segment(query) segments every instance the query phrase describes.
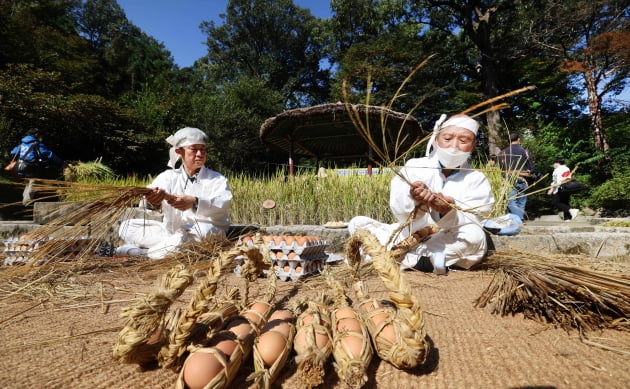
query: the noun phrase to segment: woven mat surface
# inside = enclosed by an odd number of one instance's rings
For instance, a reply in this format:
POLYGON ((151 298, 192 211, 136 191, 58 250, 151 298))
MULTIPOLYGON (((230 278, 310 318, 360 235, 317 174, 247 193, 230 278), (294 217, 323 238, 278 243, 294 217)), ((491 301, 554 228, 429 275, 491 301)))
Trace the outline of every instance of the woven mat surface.
MULTIPOLYGON (((490 308, 475 308, 473 303, 490 281, 493 273, 486 271, 452 271, 446 276, 405 272, 425 310, 426 329, 433 349, 426 364, 410 371, 402 371, 375 357, 369 369, 369 381, 365 388, 597 388, 627 388, 630 381, 630 332, 609 330, 587 334, 591 340, 625 351, 626 355, 582 343, 576 330, 569 332, 517 316, 502 317, 491 314, 490 308)), ((0 331, 1 347, 0 380, 6 388, 171 388, 175 387, 176 373, 160 369, 141 371, 136 365, 121 365, 111 359, 112 348, 122 324, 119 314, 123 308, 154 288, 156 280, 169 269, 164 265, 115 263, 97 265, 90 269, 54 277, 31 279, 30 283, 0 282, 0 331)), ((319 277, 301 282, 279 282, 276 302, 281 308, 297 296, 313 295, 326 286, 319 277)), ((295 364, 291 362, 285 368, 274 388, 295 388, 295 364)), ((247 388, 245 377, 254 369, 250 358, 230 387, 247 388)), ((368 276, 371 296, 386 297, 384 287, 375 274, 368 276)), ((342 388, 330 361, 323 388, 342 388)), ((218 290, 222 293, 230 286, 242 285, 242 280, 231 274, 224 277, 218 290)), ((187 305, 196 286, 195 282, 172 307, 187 305)), ((266 286, 261 280, 250 289, 251 298, 262 295, 266 286)))

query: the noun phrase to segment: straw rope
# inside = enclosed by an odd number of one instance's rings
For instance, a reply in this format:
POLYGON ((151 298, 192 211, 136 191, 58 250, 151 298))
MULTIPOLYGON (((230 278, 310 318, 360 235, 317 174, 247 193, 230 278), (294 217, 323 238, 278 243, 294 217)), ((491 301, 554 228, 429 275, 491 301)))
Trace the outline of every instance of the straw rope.
POLYGON ((326 267, 323 274, 326 281, 333 291, 333 311, 331 315, 332 325, 334 367, 339 377, 346 386, 350 388, 361 388, 368 381, 367 371, 372 359, 374 353, 369 334, 366 324, 361 320, 358 312, 350 306, 343 287, 339 281, 335 279, 331 267, 326 267), (339 322, 344 319, 356 320, 360 327, 360 332, 352 331, 345 329, 339 322), (361 343, 359 351, 359 355, 354 355, 348 342, 352 342, 353 338, 358 339, 361 343))
MULTIPOLYGON (((241 255, 251 256, 255 257, 260 254, 256 248, 232 248, 231 250, 222 252, 211 264, 208 269, 206 278, 201 281, 192 298, 186 311, 180 318, 175 329, 170 333, 168 346, 164 347, 160 350, 159 357, 160 365, 164 368, 179 368, 193 330, 197 324, 199 316, 205 313, 213 311, 212 307, 216 308, 216 304, 215 294, 219 280, 224 273, 226 269, 234 263, 234 258, 241 255)), ((229 307, 223 309, 230 311, 229 307)))
MULTIPOLYGON (((376 352, 383 359, 400 368, 411 368, 423 363, 426 359, 430 348, 426 338, 423 316, 419 301, 413 294, 409 285, 400 270, 396 259, 402 258, 407 251, 403 249, 396 251, 387 251, 372 234, 364 230, 358 230, 349 240, 346 247, 348 261, 354 261, 361 260, 360 249, 372 258, 372 265, 387 288, 393 306, 384 307, 381 303, 373 299, 367 299, 368 295, 367 287, 359 278, 352 287, 360 301, 360 311, 374 342, 376 352), (393 335, 388 336, 383 331, 391 324, 393 328, 393 335)), ((358 264, 352 262, 350 267, 357 270, 358 264)))
POLYGON ((123 310, 120 316, 125 319, 125 324, 118 336, 113 352, 113 358, 122 363, 136 363, 142 365, 154 361, 158 353, 168 336, 164 330, 164 315, 169 307, 193 281, 193 277, 189 270, 183 265, 177 265, 163 277, 157 290, 123 310), (149 341, 152 336, 157 333, 158 339, 149 341))
POLYGON ((311 388, 322 384, 325 373, 324 365, 332 352, 332 336, 331 329, 332 325, 329 308, 332 302, 330 296, 320 293, 315 299, 299 300, 294 304, 293 311, 298 314, 297 325, 297 330, 293 346, 297 354, 295 359, 298 364, 297 369, 297 386, 303 388, 311 388), (318 345, 318 338, 322 344, 318 345))

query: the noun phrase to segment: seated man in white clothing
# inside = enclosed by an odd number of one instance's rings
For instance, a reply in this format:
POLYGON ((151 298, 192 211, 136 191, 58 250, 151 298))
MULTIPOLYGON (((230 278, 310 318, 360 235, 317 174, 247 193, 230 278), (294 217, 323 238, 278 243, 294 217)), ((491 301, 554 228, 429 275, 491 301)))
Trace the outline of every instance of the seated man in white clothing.
POLYGON ((197 241, 210 234, 225 234, 230 224, 229 216, 232 194, 226 178, 219 173, 205 167, 207 155, 206 145, 208 139, 206 134, 197 128, 186 127, 181 129, 165 140, 171 145, 168 166, 172 167, 158 175, 148 187, 154 189, 141 201, 141 206, 159 210, 163 215, 163 221, 140 219, 132 219, 124 221, 119 228, 119 237, 127 243, 116 249, 113 255, 119 256, 146 255, 154 259, 160 259, 177 250, 178 246, 185 242, 193 240, 197 241), (181 166, 176 167, 176 163, 181 159, 181 166))
POLYGON ((489 182, 483 173, 472 168, 468 160, 476 144, 476 136, 479 124, 467 115, 455 115, 447 120, 444 114, 436 123, 424 158, 409 159, 399 173, 407 180, 397 175, 391 180, 390 207, 399 223, 385 224, 364 216, 352 218, 348 226, 351 236, 357 229, 365 229, 374 234, 383 245, 388 245, 388 249, 414 232, 428 225, 437 224, 440 230, 411 250, 404 258, 401 264, 401 268, 415 268, 419 270, 444 274, 448 268, 454 266, 467 269, 483 260, 487 253, 487 237, 482 227, 494 204, 494 197, 489 182), (395 236, 391 236, 406 222, 417 207, 415 218, 395 236))

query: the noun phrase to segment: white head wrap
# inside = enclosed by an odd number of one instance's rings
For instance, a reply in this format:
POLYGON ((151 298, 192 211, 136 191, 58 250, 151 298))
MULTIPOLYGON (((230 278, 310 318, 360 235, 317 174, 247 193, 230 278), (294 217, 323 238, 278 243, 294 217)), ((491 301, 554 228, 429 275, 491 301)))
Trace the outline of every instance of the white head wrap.
POLYGON ((431 149, 435 142, 435 139, 441 130, 441 129, 453 126, 458 127, 464 128, 472 132, 476 137, 479 127, 479 123, 475 120, 467 116, 460 116, 452 117, 448 120, 446 120, 447 116, 443 113, 436 122, 434 126, 433 132, 429 141, 427 147, 425 155, 428 156, 430 155, 431 149))
POLYGON ((175 151, 178 148, 198 144, 206 145, 208 140, 207 136, 204 132, 197 128, 186 127, 179 130, 174 134, 165 139, 172 146, 169 151, 169 157, 168 166, 173 168, 180 157, 175 151))

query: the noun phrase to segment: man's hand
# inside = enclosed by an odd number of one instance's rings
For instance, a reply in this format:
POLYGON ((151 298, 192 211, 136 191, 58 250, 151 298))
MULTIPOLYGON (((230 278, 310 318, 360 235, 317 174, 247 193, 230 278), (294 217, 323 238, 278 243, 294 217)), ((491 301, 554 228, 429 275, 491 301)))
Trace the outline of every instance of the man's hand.
POLYGON ((427 205, 429 206, 442 215, 446 214, 452 209, 451 205, 455 203, 454 199, 452 197, 434 193, 422 182, 415 182, 411 184, 410 193, 413 199, 420 205, 427 205))
POLYGON ((179 196, 175 196, 173 200, 168 200, 167 203, 177 209, 183 211, 193 208, 195 204, 196 198, 193 196, 186 195, 183 195, 179 196))
POLYGON ((150 192, 145 195, 146 199, 152 206, 159 207, 164 199, 166 195, 166 193, 163 189, 157 188, 153 188, 150 192))

